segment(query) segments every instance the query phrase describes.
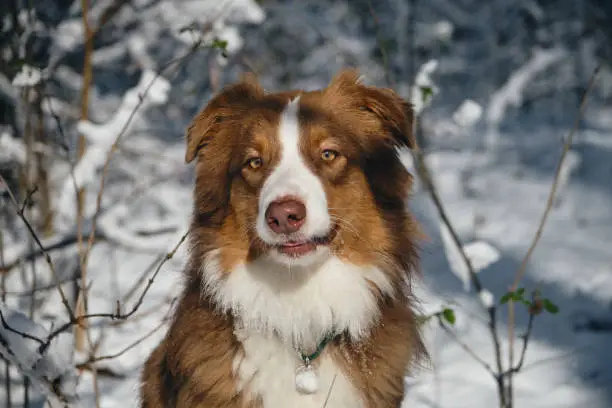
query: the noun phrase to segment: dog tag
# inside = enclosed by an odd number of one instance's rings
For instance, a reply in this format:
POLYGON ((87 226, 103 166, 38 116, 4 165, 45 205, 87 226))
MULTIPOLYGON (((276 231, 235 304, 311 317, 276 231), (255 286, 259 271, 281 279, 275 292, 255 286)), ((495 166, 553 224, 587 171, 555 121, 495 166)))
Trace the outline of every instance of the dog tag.
POLYGON ((307 364, 300 366, 296 371, 295 382, 297 391, 303 394, 315 394, 318 390, 318 378, 311 364, 307 364))

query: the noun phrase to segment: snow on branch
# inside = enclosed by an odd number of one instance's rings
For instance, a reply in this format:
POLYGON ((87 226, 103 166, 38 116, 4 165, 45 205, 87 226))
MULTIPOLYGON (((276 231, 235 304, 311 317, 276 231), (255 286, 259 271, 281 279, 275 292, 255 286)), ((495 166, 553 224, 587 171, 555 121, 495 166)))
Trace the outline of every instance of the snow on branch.
MULTIPOLYGON (((466 292, 470 290, 472 279, 470 275, 466 261, 462 258, 460 250, 454 240, 448 227, 445 223, 441 222, 440 229, 442 240, 446 256, 452 271, 461 281, 466 292)), ((478 273, 492 264, 497 262, 501 256, 498 250, 489 243, 482 241, 476 241, 462 245, 462 249, 469 260, 475 273, 478 273)), ((481 300, 485 306, 491 302, 482 298, 482 296, 488 297, 489 295, 482 291, 485 289, 480 289, 481 300)))
POLYGON ((24 64, 19 72, 15 76, 12 81, 12 85, 18 88, 31 87, 36 85, 40 83, 43 79, 43 73, 40 69, 24 64))
POLYGON ((8 309, 5 305, 0 303, 0 354, 14 365, 21 373, 29 378, 36 389, 47 397, 52 408, 66 407, 75 408, 79 406, 77 399, 77 374, 74 364, 74 339, 71 333, 61 333, 47 343, 44 339, 49 338, 50 332, 30 319, 20 312, 8 309))
POLYGON ((9 161, 13 160, 23 165, 26 161, 26 149, 24 144, 22 140, 17 139, 12 136, 7 132, 2 132, 0 135, 0 162, 5 161, 9 161))
POLYGON ((137 86, 127 91, 118 110, 110 120, 103 124, 95 124, 86 120, 80 121, 77 125, 78 131, 85 136, 89 144, 85 153, 74 169, 73 176, 68 177, 64 182, 57 210, 65 217, 72 217, 75 213, 75 188, 81 188, 94 181, 96 174, 104 165, 108 156, 117 140, 123 135, 128 134, 132 129, 136 120, 142 112, 152 106, 165 104, 170 90, 170 84, 166 79, 149 70, 145 70, 137 86))
POLYGON ((497 130, 504 118, 505 114, 510 107, 520 107, 527 85, 534 80, 536 76, 566 56, 567 52, 561 48, 547 49, 536 50, 530 60, 512 74, 501 88, 492 94, 486 114, 486 119, 489 129, 489 136, 487 141, 490 147, 496 144, 497 140, 497 130))
POLYGON ((434 74, 438 67, 438 60, 432 59, 421 66, 415 78, 411 91, 410 101, 412 102, 414 111, 416 116, 419 116, 424 109, 430 104, 432 97, 436 95, 439 91, 439 89, 435 84, 431 77, 434 74))

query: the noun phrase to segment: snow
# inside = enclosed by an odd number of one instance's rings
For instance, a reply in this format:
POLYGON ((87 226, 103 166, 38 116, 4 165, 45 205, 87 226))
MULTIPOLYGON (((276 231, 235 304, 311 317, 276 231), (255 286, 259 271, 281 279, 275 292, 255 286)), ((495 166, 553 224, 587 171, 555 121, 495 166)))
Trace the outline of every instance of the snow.
POLYGON ((434 25, 434 32, 436 33, 436 37, 441 41, 446 42, 450 41, 452 37, 454 29, 453 24, 448 21, 440 21, 434 25))
POLYGON ((498 143, 498 136, 497 131, 509 107, 515 107, 519 106, 526 91, 526 87, 533 81, 536 76, 566 56, 567 54, 565 50, 561 48, 546 50, 535 50, 531 59, 524 65, 513 73, 503 86, 491 96, 486 114, 486 120, 489 127, 489 133, 487 138, 487 142, 490 148, 495 148, 498 143))
POLYGON ((479 297, 481 302, 486 309, 490 308, 494 306, 495 304, 495 299, 493 294, 489 291, 485 289, 482 289, 478 294, 479 297))
POLYGON ((57 27, 55 35, 55 44, 63 50, 68 51, 73 49, 82 42, 83 34, 83 25, 81 19, 71 19, 63 22, 57 27))
MULTIPOLYGON (((450 231, 446 223, 440 222, 440 228, 442 240, 447 258, 452 271, 462 283, 465 291, 469 291, 471 284, 471 278, 468 266, 462 257, 461 252, 453 239, 450 231)), ((498 250, 487 242, 476 241, 462 246, 462 250, 469 260, 474 272, 478 273, 500 259, 500 254, 498 250)))
POLYGON ((41 70, 35 67, 29 66, 31 65, 24 64, 21 69, 13 79, 12 85, 19 88, 24 87, 31 87, 39 84, 43 77, 41 70))
POLYGON ((33 385, 50 398, 49 402, 53 408, 78 406, 76 389, 77 385, 77 375, 76 370, 73 366, 73 357, 74 337, 69 333, 63 333, 54 338, 47 344, 46 340, 51 332, 34 322, 20 312, 11 310, 0 303, 0 312, 2 316, 3 323, 0 327, 0 354, 6 359, 10 361, 25 375, 32 381, 33 385), (35 341, 31 338, 45 340, 43 343, 35 341), (58 391, 50 392, 53 387, 58 391), (11 327, 11 331, 5 326, 11 327), (62 398, 57 397, 58 393, 62 398), (44 345, 44 350, 40 349, 44 345))
MULTIPOLYGON (((607 347, 611 335, 573 331, 577 316, 588 315, 588 310, 609 310, 612 281, 608 249, 612 243, 612 213, 605 209, 612 192, 603 193, 598 187, 569 182, 564 199, 553 212, 539 246, 535 252, 522 285, 531 288, 537 287, 561 308, 559 315, 537 317, 524 368, 515 379, 517 407, 572 407, 584 404, 595 407, 608 407, 610 395, 607 386, 612 380, 611 374, 605 367, 610 357, 607 347), (576 211, 588 202, 589 213, 576 211)), ((453 304, 457 315, 457 331, 460 339, 493 366, 493 352, 485 323, 486 316, 478 304, 490 304, 492 295, 497 299, 507 291, 537 226, 551 182, 552 168, 544 178, 534 172, 521 178, 512 176, 520 164, 480 164, 473 181, 478 199, 440 189, 442 199, 463 237, 477 236, 499 249, 500 259, 478 274, 488 291, 475 299, 467 294, 464 274, 459 279, 447 271, 456 271, 448 257, 444 261, 438 256, 446 246, 443 228, 438 236, 433 236, 424 251, 425 282, 422 288, 429 304, 453 304), (472 223, 474 211, 478 211, 484 222, 476 227, 467 227, 472 223)), ((442 333, 428 336, 427 343, 433 354, 433 371, 420 372, 410 382, 410 391, 405 406, 474 407, 497 406, 494 382, 481 366, 467 357, 464 350, 442 333)), ((439 160, 431 160, 432 168, 438 179, 456 180, 454 174, 470 164, 470 154, 447 151, 435 153, 439 160), (452 166, 444 166, 451 158, 455 159, 452 166)), ((426 196, 420 194, 412 202, 431 235, 438 222, 436 212, 426 196)), ((507 351, 506 326, 501 326, 503 349, 507 351)), ((518 334, 525 328, 526 317, 520 314, 518 334)))
POLYGON ((439 91, 432 78, 431 78, 438 66, 438 61, 434 60, 431 60, 421 66, 416 76, 411 92, 410 101, 412 102, 414 111, 417 116, 427 107, 432 99, 439 91))
POLYGON ((453 114, 452 118, 458 125, 464 128, 469 128, 474 126, 478 122, 482 115, 483 110, 481 106, 476 102, 472 100, 466 99, 453 114))
POLYGON ((145 70, 142 75, 140 81, 136 87, 126 92, 120 107, 112 118, 107 122, 100 125, 84 120, 77 123, 77 129, 89 142, 88 148, 82 158, 75 165, 72 176, 66 179, 58 208, 63 216, 70 218, 75 215, 75 188, 81 188, 93 182, 95 178, 96 173, 102 169, 113 146, 124 135, 130 133, 139 117, 150 107, 163 104, 167 101, 168 94, 170 86, 167 80, 151 71, 145 70))
POLYGON ((20 163, 25 163, 26 159, 26 150, 24 145, 22 141, 13 137, 7 132, 2 132, 0 135, 0 161, 5 161, 14 160, 20 163))
POLYGON ((559 173, 559 178, 557 188, 557 201, 562 198, 570 180, 571 175, 579 169, 582 160, 580 154, 574 151, 568 151, 565 159, 559 173))
MULTIPOLYGON (((53 79, 43 106, 48 133, 55 136, 53 114, 60 116, 68 149, 34 146, 47 157, 58 156, 48 168, 52 187, 51 203, 57 215, 54 235, 40 238, 51 257, 70 302, 74 301, 74 276, 79 274, 73 186, 86 186, 84 236, 91 232, 102 168, 117 137, 122 135, 110 162, 96 230, 99 235, 90 255, 87 282, 90 312, 137 311, 127 320, 98 318, 89 320, 96 357, 112 357, 97 362, 101 408, 136 407, 139 376, 144 360, 161 339, 181 288, 180 273, 187 257, 184 244, 171 259, 164 261, 187 230, 192 202, 193 166, 184 165, 184 130, 190 118, 212 95, 211 69, 221 62, 220 84, 229 83, 248 67, 258 73, 266 89, 322 87, 341 66, 357 66, 370 83, 387 86, 387 72, 394 88, 414 102, 426 144, 423 150, 445 209, 484 288, 475 292, 461 254, 419 177, 409 204, 427 235, 421 250, 423 277, 414 287, 424 314, 434 314, 447 307, 454 309, 457 321, 445 332, 433 319, 423 327, 432 363, 407 377, 404 408, 488 408, 498 406, 494 378, 464 347, 492 366, 496 366, 486 310, 496 307, 504 368, 508 368, 508 311, 498 301, 509 289, 539 223, 568 128, 562 119, 574 120, 577 101, 565 105, 556 101, 587 81, 566 64, 576 53, 587 72, 596 59, 594 47, 587 44, 578 55, 567 40, 549 48, 529 47, 524 56, 515 42, 506 47, 495 43, 489 20, 493 11, 502 16, 504 4, 470 9, 466 3, 435 0, 418 6, 414 82, 407 67, 410 49, 389 51, 387 65, 377 56, 378 34, 411 48, 410 38, 398 37, 408 32, 409 6, 401 19, 381 2, 371 2, 379 24, 372 24, 370 11, 341 0, 322 8, 318 0, 263 2, 247 0, 138 0, 125 5, 96 42, 89 121, 78 121, 81 74, 82 23, 78 3, 49 34, 49 69, 20 66, 13 76, 0 74, 0 97, 16 105, 24 87, 39 84, 46 72, 53 79), (163 70, 164 64, 180 56, 199 40, 202 47, 175 70, 163 70), (75 137, 80 133, 88 139, 87 154, 82 160, 72 164, 75 137), (227 50, 209 50, 215 40, 227 41, 227 50), (534 98, 562 86, 548 101, 534 98), (528 100, 534 105, 530 114, 524 106, 528 100)), ((520 285, 529 293, 536 288, 561 308, 557 315, 537 315, 523 368, 514 380, 516 408, 612 407, 612 333, 587 329, 594 317, 611 320, 612 294, 612 223, 610 179, 612 175, 612 122, 608 100, 612 92, 612 70, 604 66, 593 100, 560 172, 558 194, 545 229, 520 285)), ((10 326, 43 340, 66 319, 66 313, 45 258, 21 263, 33 250, 27 231, 2 194, 0 198, 1 253, 4 265, 18 265, 2 276, 6 290, 0 308, 10 326), (28 317, 30 300, 36 305, 32 318, 28 317)), ((12 362, 13 407, 22 406, 24 374, 33 381, 32 400, 42 406, 41 394, 49 396, 53 408, 58 405, 48 382, 59 378, 60 391, 74 406, 95 407, 94 377, 91 371, 74 369, 92 357, 86 352, 75 353, 72 328, 55 338, 42 353, 38 342, 0 327, 0 353, 12 362)), ((18 132, 0 128, 0 164, 25 161, 25 148, 18 132)), ((524 308, 516 304, 515 358, 529 319, 524 308)), ((543 19, 549 9, 532 0, 521 6, 534 19, 543 19)), ((416 174, 411 153, 403 148, 399 157, 412 174, 416 174)), ((108 1, 96 3, 95 18, 108 1)), ((6 396, 4 386, 0 386, 0 407, 6 396)), ((511 38, 526 41, 516 29, 511 38)), ((552 35, 545 29, 534 36, 552 35)), ((18 109, 17 122, 25 118, 18 109)))

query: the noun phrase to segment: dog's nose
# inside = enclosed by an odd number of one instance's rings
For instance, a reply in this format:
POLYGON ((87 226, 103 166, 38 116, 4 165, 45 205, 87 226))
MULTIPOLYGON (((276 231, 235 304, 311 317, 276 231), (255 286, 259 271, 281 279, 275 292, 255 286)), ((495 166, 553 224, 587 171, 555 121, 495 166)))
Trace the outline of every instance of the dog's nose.
POLYGON ((290 234, 298 231, 306 221, 306 207, 302 202, 293 198, 273 201, 268 207, 266 211, 266 220, 268 225, 273 232, 280 234, 290 234))

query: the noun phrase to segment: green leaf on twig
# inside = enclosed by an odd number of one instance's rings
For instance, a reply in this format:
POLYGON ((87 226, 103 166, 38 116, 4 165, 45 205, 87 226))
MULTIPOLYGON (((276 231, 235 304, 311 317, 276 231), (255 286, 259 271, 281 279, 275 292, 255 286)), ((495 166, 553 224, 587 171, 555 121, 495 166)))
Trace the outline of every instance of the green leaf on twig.
POLYGON ((552 314, 555 314, 559 312, 559 310, 558 306, 553 303, 548 299, 543 299, 543 305, 545 310, 552 314))
POLYGON ((211 48, 215 49, 219 49, 223 51, 226 51, 227 49, 228 41, 226 40, 222 40, 218 38, 214 38, 211 44, 211 48))
POLYGON ((454 325, 456 321, 456 318, 454 310, 449 308, 445 308, 444 310, 443 308, 442 315, 443 317, 449 324, 454 325))
POLYGON ((433 95, 433 90, 431 87, 427 86, 420 86, 421 96, 422 94, 422 99, 424 103, 428 101, 433 95))

